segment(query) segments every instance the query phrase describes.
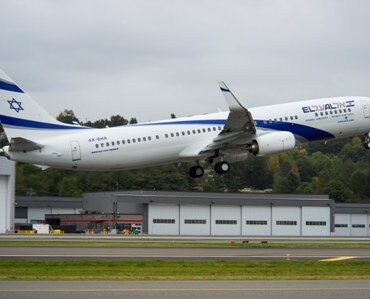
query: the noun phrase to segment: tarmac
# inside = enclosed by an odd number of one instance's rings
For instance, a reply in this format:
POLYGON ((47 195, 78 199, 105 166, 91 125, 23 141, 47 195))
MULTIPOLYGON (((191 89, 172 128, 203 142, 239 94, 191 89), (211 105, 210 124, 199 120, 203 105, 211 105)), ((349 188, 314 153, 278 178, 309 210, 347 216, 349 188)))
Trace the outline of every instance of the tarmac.
POLYGON ((0 282, 0 298, 9 299, 17 298, 32 299, 54 298, 58 299, 71 298, 107 299, 112 298, 160 298, 164 299, 171 298, 202 298, 206 299, 227 298, 296 298, 306 298, 325 299, 330 298, 343 299, 354 298, 358 299, 365 298, 370 298, 370 280, 323 280, 319 281, 307 280, 281 280, 279 281, 4 281, 0 282))
POLYGON ((287 249, 265 248, 236 248, 231 247, 227 248, 153 248, 108 247, 96 247, 71 246, 43 247, 32 246, 20 247, 0 247, 0 259, 25 259, 74 260, 86 259, 91 260, 147 260, 152 259, 175 260, 274 260, 280 260, 284 259, 299 260, 318 260, 334 258, 370 259, 370 249, 287 249))

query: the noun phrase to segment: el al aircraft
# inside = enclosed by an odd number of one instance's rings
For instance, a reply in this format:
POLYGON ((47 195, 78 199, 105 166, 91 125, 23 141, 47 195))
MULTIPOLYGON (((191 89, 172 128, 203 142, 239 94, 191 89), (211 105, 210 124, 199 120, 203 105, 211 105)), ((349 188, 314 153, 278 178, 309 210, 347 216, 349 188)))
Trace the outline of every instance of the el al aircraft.
POLYGON ((249 154, 262 156, 291 150, 299 143, 363 135, 365 148, 370 148, 370 98, 357 96, 326 98, 252 108, 245 108, 224 83, 220 81, 220 88, 229 107, 229 111, 108 128, 99 129, 78 125, 71 125, 60 122, 51 116, 28 95, 24 90, 2 71, 0 71, 0 120, 10 145, 0 148, 0 154, 11 160, 43 166, 79 170, 119 170, 141 168, 176 162, 191 161, 195 163, 189 170, 190 177, 199 178, 205 173, 202 165, 213 164, 216 173, 225 175, 230 169, 230 163, 245 160, 249 154))

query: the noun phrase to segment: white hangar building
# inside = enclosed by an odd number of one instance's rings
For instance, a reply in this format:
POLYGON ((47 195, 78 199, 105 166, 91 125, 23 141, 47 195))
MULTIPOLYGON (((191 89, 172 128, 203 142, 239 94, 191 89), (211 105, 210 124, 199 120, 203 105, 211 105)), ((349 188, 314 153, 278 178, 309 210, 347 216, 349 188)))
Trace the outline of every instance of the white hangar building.
POLYGON ((90 211, 99 211, 112 214, 112 207, 116 206, 117 212, 131 213, 135 214, 140 213, 144 214, 143 232, 153 235, 188 235, 211 236, 331 236, 334 232, 334 200, 329 199, 327 195, 303 195, 267 194, 203 193, 188 192, 128 191, 129 192, 89 193, 84 193, 84 209, 90 211), (101 202, 104 201, 104 209, 101 202))
POLYGON ((0 157, 0 234, 9 232, 14 229, 14 205, 15 183, 15 163, 9 160, 4 157, 0 157))

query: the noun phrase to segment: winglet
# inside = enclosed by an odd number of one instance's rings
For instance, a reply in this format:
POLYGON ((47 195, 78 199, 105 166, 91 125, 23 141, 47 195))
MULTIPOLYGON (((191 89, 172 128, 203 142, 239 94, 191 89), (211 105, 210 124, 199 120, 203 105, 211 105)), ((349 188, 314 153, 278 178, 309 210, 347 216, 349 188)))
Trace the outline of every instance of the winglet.
POLYGON ((235 96, 226 85, 223 81, 219 81, 219 85, 222 92, 228 105, 230 111, 247 110, 237 99, 235 96))

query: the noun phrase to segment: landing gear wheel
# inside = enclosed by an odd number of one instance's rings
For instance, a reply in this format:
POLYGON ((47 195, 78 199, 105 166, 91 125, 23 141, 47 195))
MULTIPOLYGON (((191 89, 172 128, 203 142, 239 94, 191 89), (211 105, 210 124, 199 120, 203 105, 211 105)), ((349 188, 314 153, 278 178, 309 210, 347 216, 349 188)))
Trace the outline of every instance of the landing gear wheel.
POLYGON ((230 169, 230 165, 226 162, 219 162, 215 164, 214 169, 217 174, 223 174, 227 173, 230 169))
POLYGON ((190 177, 194 178, 198 178, 202 177, 204 173, 204 169, 200 166, 194 166, 189 169, 189 173, 190 177))
POLYGON ((366 135, 365 136, 364 145, 365 149, 370 149, 370 135, 368 134, 366 135))

